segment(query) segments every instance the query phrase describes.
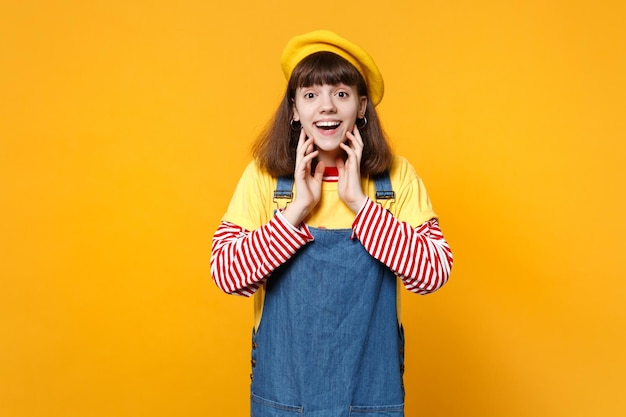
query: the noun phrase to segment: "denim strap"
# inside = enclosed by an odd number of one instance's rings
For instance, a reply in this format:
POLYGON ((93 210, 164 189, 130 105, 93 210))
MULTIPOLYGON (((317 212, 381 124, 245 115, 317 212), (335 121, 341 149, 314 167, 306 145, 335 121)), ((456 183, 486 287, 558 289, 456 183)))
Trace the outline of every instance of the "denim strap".
POLYGON ((275 190, 273 194, 273 201, 277 204, 278 208, 284 208, 287 204, 291 202, 293 198, 293 193, 292 191, 294 179, 290 176, 281 176, 277 178, 277 185, 275 190))
POLYGON ((395 193, 392 187, 388 171, 385 171, 381 174, 377 175, 373 177, 376 193, 376 200, 380 203, 382 203, 378 200, 395 200, 395 193))

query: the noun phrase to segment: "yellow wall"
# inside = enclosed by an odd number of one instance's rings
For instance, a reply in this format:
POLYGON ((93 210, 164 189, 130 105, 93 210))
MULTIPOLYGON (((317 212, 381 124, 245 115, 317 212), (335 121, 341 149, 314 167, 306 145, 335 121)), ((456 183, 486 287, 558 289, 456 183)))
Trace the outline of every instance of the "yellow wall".
POLYGON ((396 151, 410 159, 424 178, 456 257, 451 283, 430 297, 405 296, 407 339, 407 416, 625 416, 626 275, 623 252, 626 230, 624 198, 626 33, 623 1, 432 1, 255 2, 182 0, 178 1, 1 1, 0 6, 0 417, 245 416, 248 411, 249 337, 252 301, 221 294, 210 281, 208 263, 211 237, 249 154, 249 145, 276 106, 284 85, 278 61, 283 45, 292 34, 328 27, 364 46, 375 58, 386 79, 387 93, 379 109, 396 151))

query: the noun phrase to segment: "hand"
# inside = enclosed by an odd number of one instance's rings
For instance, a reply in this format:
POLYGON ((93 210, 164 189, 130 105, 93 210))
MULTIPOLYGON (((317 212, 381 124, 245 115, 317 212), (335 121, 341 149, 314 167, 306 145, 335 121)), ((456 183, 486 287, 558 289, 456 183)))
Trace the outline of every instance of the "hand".
POLYGON ((295 198, 293 202, 288 205, 282 213, 285 218, 294 226, 298 226, 318 203, 321 197, 321 193, 323 177, 325 166, 323 162, 319 162, 316 167, 315 172, 311 174, 312 161, 320 152, 314 149, 313 138, 307 138, 303 128, 300 134, 296 151, 296 159, 294 175, 295 191, 295 198))
POLYGON ((366 197, 362 189, 360 166, 364 144, 357 127, 355 125, 352 132, 347 132, 348 145, 344 143, 340 144, 341 148, 346 152, 347 156, 346 160, 338 158, 336 162, 339 176, 338 181, 338 191, 340 199, 346 203, 356 214, 359 211, 365 201, 366 197))

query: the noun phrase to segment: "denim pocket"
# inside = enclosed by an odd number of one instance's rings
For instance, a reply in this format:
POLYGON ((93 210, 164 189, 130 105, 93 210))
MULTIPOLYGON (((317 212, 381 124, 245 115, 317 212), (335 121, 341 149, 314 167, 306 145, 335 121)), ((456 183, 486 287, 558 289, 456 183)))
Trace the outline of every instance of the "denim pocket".
POLYGON ((300 406, 296 406, 283 404, 263 398, 253 394, 251 394, 251 417, 294 417, 303 415, 303 408, 300 406))
POLYGON ((350 416, 353 417, 404 417, 404 404, 398 404, 400 405, 378 406, 350 406, 350 416))

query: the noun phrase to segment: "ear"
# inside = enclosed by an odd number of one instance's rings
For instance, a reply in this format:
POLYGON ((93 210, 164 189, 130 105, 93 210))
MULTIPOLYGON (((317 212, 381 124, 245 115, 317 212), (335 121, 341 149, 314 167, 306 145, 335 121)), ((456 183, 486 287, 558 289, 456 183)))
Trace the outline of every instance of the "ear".
POLYGON ((358 118, 363 118, 366 112, 368 99, 367 96, 361 96, 359 100, 358 118))
POLYGON ((296 107, 295 102, 292 105, 292 109, 293 115, 292 119, 296 121, 299 121, 299 114, 296 107))

